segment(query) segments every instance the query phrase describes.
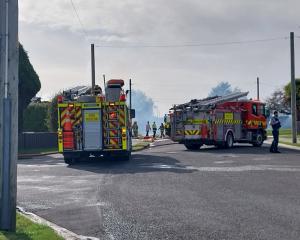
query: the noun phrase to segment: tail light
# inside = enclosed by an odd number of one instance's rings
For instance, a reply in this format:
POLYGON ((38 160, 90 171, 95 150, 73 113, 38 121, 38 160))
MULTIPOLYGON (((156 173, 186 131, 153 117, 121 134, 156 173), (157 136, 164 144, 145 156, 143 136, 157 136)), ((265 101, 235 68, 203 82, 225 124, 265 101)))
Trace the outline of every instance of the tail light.
POLYGON ((126 96, 127 95, 124 94, 120 95, 120 101, 126 101, 126 96))
POLYGON ((62 95, 58 95, 57 97, 57 101, 58 103, 62 103, 63 101, 63 96, 62 95))

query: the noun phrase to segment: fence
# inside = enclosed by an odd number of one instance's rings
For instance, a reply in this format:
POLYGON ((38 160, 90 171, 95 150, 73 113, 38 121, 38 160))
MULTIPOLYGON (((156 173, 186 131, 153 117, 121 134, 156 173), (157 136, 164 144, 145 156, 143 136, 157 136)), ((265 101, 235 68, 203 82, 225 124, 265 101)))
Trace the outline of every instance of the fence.
POLYGON ((20 134, 19 135, 19 149, 28 149, 47 148, 53 148, 57 147, 57 133, 55 132, 24 132, 20 134))

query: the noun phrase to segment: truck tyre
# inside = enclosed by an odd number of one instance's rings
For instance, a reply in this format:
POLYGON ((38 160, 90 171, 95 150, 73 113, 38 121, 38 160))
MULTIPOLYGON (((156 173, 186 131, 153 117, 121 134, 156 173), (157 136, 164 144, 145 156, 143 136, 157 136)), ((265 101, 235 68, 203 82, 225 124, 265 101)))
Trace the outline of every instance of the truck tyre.
POLYGON ((121 157, 122 160, 125 161, 130 161, 131 159, 131 152, 130 152, 128 153, 127 153, 122 156, 121 157))
POLYGON ((261 147, 264 141, 263 135, 261 131, 260 131, 258 132, 257 133, 256 138, 254 144, 253 142, 253 146, 257 147, 261 147))
POLYGON ((64 162, 69 165, 72 165, 76 163, 76 158, 74 158, 74 156, 67 154, 69 155, 65 155, 64 158, 64 162))
POLYGON ((232 148, 234 143, 234 138, 232 133, 230 132, 229 131, 226 137, 225 146, 227 148, 232 148))
POLYGON ((187 149, 190 150, 199 150, 202 145, 203 144, 184 144, 187 149))
POLYGON ((67 157, 69 158, 64 158, 64 162, 69 165, 72 165, 76 163, 76 159, 75 158, 71 158, 67 157))

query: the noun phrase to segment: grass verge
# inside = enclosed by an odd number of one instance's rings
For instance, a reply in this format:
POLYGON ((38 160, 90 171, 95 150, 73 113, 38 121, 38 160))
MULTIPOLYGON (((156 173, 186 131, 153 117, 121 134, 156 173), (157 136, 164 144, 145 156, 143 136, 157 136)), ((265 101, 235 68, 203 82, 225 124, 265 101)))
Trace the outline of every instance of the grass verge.
POLYGON ((15 233, 3 231, 0 231, 0 240, 39 240, 44 239, 59 240, 63 240, 63 238, 57 235, 54 230, 46 226, 34 223, 25 217, 18 213, 17 214, 17 218, 16 231, 15 233))
POLYGON ((44 154, 56 152, 59 150, 56 148, 37 148, 35 149, 21 149, 19 150, 19 154, 44 154))
MULTIPOLYGON (((292 135, 292 133, 291 129, 280 129, 279 132, 280 135, 288 135, 286 136, 292 135)), ((268 135, 272 135, 272 130, 270 129, 268 129, 267 132, 268 135)))
POLYGON ((148 147, 150 144, 149 142, 139 142, 138 144, 134 145, 133 145, 132 149, 133 147, 133 151, 137 151, 142 150, 148 147))
POLYGON ((279 140, 279 144, 280 143, 292 146, 300 147, 300 143, 297 143, 295 144, 291 142, 279 140))

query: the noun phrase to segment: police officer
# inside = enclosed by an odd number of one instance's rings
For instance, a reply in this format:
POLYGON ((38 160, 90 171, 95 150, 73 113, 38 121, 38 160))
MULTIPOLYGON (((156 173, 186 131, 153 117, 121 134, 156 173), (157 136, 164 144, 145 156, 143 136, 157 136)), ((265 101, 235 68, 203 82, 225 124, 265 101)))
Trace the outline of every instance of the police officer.
POLYGON ((272 144, 270 148, 270 152, 275 153, 280 153, 280 151, 278 151, 279 133, 279 129, 281 128, 281 124, 278 117, 278 112, 276 111, 274 111, 274 114, 270 120, 270 125, 272 126, 272 130, 273 140, 272 144))

